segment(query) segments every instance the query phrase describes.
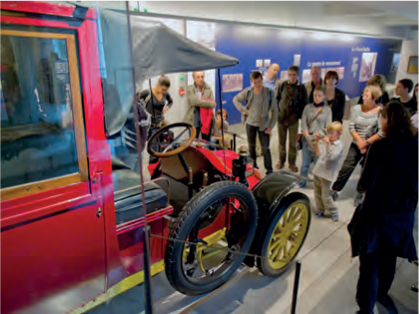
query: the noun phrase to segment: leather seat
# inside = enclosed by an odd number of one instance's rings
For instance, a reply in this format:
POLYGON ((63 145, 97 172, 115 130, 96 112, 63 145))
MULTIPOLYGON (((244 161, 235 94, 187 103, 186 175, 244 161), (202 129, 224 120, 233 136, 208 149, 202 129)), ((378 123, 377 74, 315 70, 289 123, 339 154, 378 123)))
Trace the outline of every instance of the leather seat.
MULTIPOLYGON (((140 176, 138 173, 121 167, 113 171, 113 178, 115 203, 116 221, 117 225, 143 217, 143 208, 142 203, 143 195, 140 188, 140 176)), ((166 192, 159 186, 151 181, 144 184, 144 197, 147 214, 151 213, 167 206, 168 200, 166 192)))

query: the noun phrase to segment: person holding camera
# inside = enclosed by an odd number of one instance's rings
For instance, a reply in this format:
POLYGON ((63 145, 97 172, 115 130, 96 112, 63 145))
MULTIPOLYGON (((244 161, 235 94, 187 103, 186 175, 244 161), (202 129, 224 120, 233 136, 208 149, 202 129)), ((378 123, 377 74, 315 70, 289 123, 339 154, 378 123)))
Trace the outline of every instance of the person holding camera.
POLYGON ((298 66, 290 66, 288 70, 288 80, 281 85, 277 97, 279 111, 278 118, 279 156, 279 160, 276 166, 277 169, 283 169, 285 162, 287 153, 285 148, 287 134, 289 131, 289 141, 288 156, 289 168, 294 172, 298 172, 298 168, 296 164, 297 151, 296 146, 296 141, 298 130, 298 121, 301 117, 308 98, 306 89, 299 79, 300 71, 298 66))

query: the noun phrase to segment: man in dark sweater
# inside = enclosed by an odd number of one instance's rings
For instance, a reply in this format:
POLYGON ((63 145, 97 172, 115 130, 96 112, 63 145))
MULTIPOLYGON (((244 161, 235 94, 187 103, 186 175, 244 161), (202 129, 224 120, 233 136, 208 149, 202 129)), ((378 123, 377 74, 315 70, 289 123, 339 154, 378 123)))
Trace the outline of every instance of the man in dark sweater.
POLYGON ((417 110, 417 104, 416 100, 412 97, 411 98, 410 94, 413 88, 413 82, 409 79, 403 79, 398 81, 395 90, 396 95, 400 97, 396 98, 392 98, 392 100, 396 100, 403 104, 408 110, 411 115, 413 115, 417 110))
POLYGON ((284 166, 287 154, 285 145, 287 133, 289 132, 289 147, 288 156, 289 168, 294 172, 298 172, 298 168, 296 164, 297 151, 296 146, 296 139, 298 131, 298 121, 301 117, 305 106, 307 103, 307 92, 305 87, 299 80, 300 71, 298 66, 290 66, 288 70, 288 80, 281 85, 277 97, 279 110, 278 119, 279 154, 279 160, 276 166, 277 169, 282 169, 284 166))

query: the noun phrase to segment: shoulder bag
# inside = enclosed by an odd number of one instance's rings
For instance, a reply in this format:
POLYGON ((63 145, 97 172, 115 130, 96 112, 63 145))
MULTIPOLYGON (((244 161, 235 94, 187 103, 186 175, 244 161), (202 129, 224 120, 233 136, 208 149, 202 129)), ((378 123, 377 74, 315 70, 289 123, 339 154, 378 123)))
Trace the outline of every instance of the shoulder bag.
MULTIPOLYGON (((301 133, 298 133, 300 134, 297 134, 296 142, 296 146, 298 150, 301 150, 303 146, 302 140, 303 142, 303 136, 305 136, 301 133)), ((322 107, 322 109, 318 111, 314 118, 307 124, 308 127, 312 126, 311 125, 316 119, 322 111, 324 107, 322 107)))

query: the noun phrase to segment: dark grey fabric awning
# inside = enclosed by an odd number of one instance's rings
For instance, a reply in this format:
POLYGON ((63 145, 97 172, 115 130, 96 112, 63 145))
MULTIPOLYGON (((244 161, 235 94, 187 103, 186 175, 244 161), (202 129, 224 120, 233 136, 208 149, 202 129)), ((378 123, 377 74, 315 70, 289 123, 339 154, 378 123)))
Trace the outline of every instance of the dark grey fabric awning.
MULTIPOLYGON (((203 70, 233 66, 239 63, 237 59, 214 51, 190 40, 165 26, 159 22, 149 20, 137 15, 130 15, 131 31, 133 42, 133 59, 136 85, 141 86, 146 78, 163 74, 203 70)), ((126 14, 103 9, 99 10, 100 30, 103 46, 102 60, 100 64, 104 65, 106 74, 103 80, 105 108, 105 119, 107 134, 111 136, 119 132, 125 124, 132 105, 134 94, 132 76, 129 51, 128 24, 126 14)))

